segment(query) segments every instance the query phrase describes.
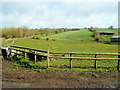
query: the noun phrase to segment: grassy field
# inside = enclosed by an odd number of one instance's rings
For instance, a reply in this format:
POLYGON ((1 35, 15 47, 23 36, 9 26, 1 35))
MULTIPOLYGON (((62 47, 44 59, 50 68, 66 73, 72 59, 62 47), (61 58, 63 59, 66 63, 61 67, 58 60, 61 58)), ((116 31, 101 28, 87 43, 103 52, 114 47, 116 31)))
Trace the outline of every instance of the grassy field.
MULTIPOLYGON (((64 32, 56 34, 50 34, 47 36, 45 34, 41 35, 36 35, 36 37, 40 39, 44 39, 44 41, 47 37, 49 40, 53 39, 58 40, 66 40, 69 41, 74 40, 78 41, 76 40, 81 41, 79 40, 83 41, 87 41, 96 40, 92 37, 90 36, 94 33, 91 32, 87 29, 81 29, 78 31, 74 31, 64 32)), ((114 33, 114 35, 117 35, 118 35, 118 31, 120 30, 116 29, 94 29, 98 32, 103 32, 114 33)), ((109 41, 110 41, 110 39, 113 35, 104 35, 105 36, 101 36, 104 40, 109 41)))
POLYGON ((65 32, 57 34, 49 35, 50 36, 46 36, 36 35, 41 39, 45 39, 46 38, 53 39, 54 38, 56 40, 82 40, 86 41, 90 40, 94 40, 95 39, 91 37, 92 34, 93 33, 88 30, 82 29, 78 31, 73 31, 65 32))
POLYGON ((69 42, 70 41, 55 41, 47 40, 49 41, 43 40, 39 40, 31 39, 25 38, 27 39, 19 39, 15 40, 15 43, 13 45, 21 46, 26 47, 38 49, 43 50, 47 50, 48 48, 48 44, 50 47, 50 51, 59 51, 74 52, 92 52, 90 53, 97 52, 109 52, 114 53, 116 52, 117 54, 118 50, 118 45, 105 44, 94 42, 90 41, 92 42, 88 42, 84 41, 86 42, 82 41, 84 42, 73 41, 69 42))
MULTIPOLYGON (((50 70, 53 71, 58 71, 62 72, 66 71, 71 72, 98 72, 113 71, 117 71, 117 67, 116 69, 117 65, 117 60, 111 61, 105 60, 107 61, 102 60, 104 61, 100 60, 102 61, 97 61, 97 68, 95 71, 94 66, 94 60, 88 61, 90 60, 73 60, 72 63, 73 67, 72 65, 72 69, 68 68, 70 67, 69 62, 69 60, 52 60, 54 61, 50 61, 50 70)), ((45 68, 47 64, 47 62, 45 61, 41 61, 40 63, 40 61, 37 63, 40 67, 45 68)))
MULTIPOLYGON (((70 62, 67 58, 66 60, 64 59, 60 59, 50 60, 50 68, 46 68, 47 64, 47 61, 45 60, 39 61, 38 60, 36 64, 33 64, 35 63, 30 61, 30 62, 27 60, 23 60, 23 59, 17 63, 21 64, 19 65, 22 66, 22 67, 26 66, 27 63, 28 67, 30 67, 35 70, 41 72, 51 72, 49 71, 54 72, 58 71, 61 72, 67 72, 65 71, 70 72, 100 72, 113 71, 117 71, 117 60, 110 61, 108 60, 103 61, 105 60, 98 60, 97 63, 97 69, 94 69, 94 60, 72 60, 72 69, 70 69, 69 61, 70 62), (38 68, 33 68, 36 67, 38 68), (25 62, 26 64, 24 64, 25 62), (29 66, 28 64, 29 62, 29 66), (21 62, 23 63, 20 63, 21 62)), ((13 63, 15 64, 13 65, 18 65, 18 64, 13 63)))
MULTIPOLYGON (((38 35, 36 36, 40 38, 38 39, 33 39, 27 38, 19 39, 15 40, 15 43, 11 45, 26 47, 43 50, 48 50, 48 46, 50 46, 50 51, 68 52, 73 52, 90 53, 98 52, 101 53, 118 53, 118 45, 108 44, 99 43, 94 41, 94 38, 91 37, 92 33, 86 29, 87 30, 73 31, 65 32, 57 34, 47 35, 49 36, 42 35, 38 35), (54 41, 50 39, 55 38, 55 41, 54 41), (49 40, 45 40, 45 38, 49 38, 49 40)), ((102 61, 97 61, 97 70, 94 69, 94 60, 73 60, 73 68, 71 69, 69 69, 69 60, 66 60, 60 59, 58 60, 54 60, 50 61, 50 67, 51 65, 50 71, 64 71, 77 72, 96 71, 100 72, 109 71, 117 71, 117 60, 111 60, 113 61, 105 60, 107 61, 101 60, 102 61)), ((45 68, 46 68, 47 62, 43 60, 42 61, 38 61, 37 63, 40 67, 45 68)), ((96 56, 99 57, 107 57, 115 58, 118 56, 114 56, 108 55, 109 56, 103 55, 105 56, 96 56)), ((92 54, 90 57, 94 57, 92 54)), ((84 56, 85 57, 88 57, 88 55, 84 56)))
POLYGON ((110 38, 114 35, 110 35, 106 36, 108 35, 103 36, 105 35, 101 36, 105 41, 110 41, 110 38))

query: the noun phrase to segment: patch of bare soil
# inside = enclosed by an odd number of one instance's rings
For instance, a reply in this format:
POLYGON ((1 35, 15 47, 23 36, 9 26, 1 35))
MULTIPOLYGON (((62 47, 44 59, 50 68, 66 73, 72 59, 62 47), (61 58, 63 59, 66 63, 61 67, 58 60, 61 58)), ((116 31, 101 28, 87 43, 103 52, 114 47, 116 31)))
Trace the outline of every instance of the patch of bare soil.
POLYGON ((96 72, 86 72, 82 73, 78 72, 49 72, 39 73, 29 69, 16 66, 15 67, 11 61, 0 59, 1 60, 2 60, 2 84, 3 88, 117 88, 118 86, 118 73, 116 72, 104 72, 100 73, 96 72))

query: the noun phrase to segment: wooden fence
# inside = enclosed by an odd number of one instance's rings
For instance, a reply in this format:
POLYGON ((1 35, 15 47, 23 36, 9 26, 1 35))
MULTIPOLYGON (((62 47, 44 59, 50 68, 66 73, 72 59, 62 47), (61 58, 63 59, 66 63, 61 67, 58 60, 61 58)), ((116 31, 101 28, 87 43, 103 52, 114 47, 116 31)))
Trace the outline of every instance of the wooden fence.
POLYGON ((46 57, 47 61, 47 68, 51 67, 50 66, 50 59, 53 59, 51 58, 56 59, 69 59, 70 61, 70 68, 72 68, 72 62, 74 59, 81 60, 95 60, 94 65, 95 70, 97 67, 97 60, 118 60, 117 70, 118 69, 119 71, 120 56, 120 54, 116 53, 85 53, 71 52, 52 52, 48 50, 48 51, 41 50, 33 49, 22 47, 14 46, 10 46, 10 48, 9 48, 11 52, 11 53, 16 53, 18 56, 19 54, 17 52, 21 52, 23 53, 21 54, 20 55, 23 55, 26 59, 27 57, 28 52, 29 54, 33 54, 34 56, 34 58, 35 64, 37 59, 36 56, 45 57, 46 57), (111 55, 118 56, 118 58, 97 58, 98 55, 111 55), (93 59, 92 57, 75 57, 72 55, 94 55, 93 59), (11 51, 13 50, 17 51, 15 52, 13 52, 11 51), (57 55, 56 57, 56 54, 60 54, 62 55, 57 55), (66 55, 68 56, 65 56, 66 55))

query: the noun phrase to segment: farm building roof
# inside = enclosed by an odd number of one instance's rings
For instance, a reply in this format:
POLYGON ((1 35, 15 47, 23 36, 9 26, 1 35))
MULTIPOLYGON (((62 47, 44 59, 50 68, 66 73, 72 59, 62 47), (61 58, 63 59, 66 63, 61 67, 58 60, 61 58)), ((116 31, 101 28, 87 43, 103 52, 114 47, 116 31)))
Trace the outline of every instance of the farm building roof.
POLYGON ((100 35, 113 35, 115 33, 103 32, 99 32, 100 35))
MULTIPOLYGON (((109 34, 109 32, 99 32, 102 33, 109 34)), ((113 34, 112 32, 111 34, 113 34)))

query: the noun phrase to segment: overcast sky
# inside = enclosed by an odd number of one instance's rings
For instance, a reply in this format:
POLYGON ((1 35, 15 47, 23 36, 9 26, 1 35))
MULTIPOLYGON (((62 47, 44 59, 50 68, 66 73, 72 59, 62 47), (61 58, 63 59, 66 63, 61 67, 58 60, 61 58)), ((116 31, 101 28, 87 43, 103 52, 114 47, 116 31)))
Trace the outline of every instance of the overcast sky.
POLYGON ((93 26, 94 27, 108 27, 111 25, 115 26, 113 27, 118 27, 118 2, 2 2, 2 12, 0 12, 0 17, 2 20, 2 27, 16 27, 27 26, 30 28, 81 28, 93 26))

